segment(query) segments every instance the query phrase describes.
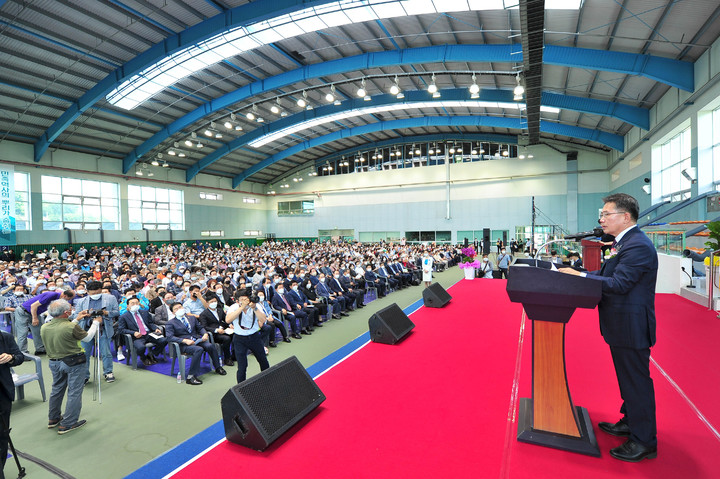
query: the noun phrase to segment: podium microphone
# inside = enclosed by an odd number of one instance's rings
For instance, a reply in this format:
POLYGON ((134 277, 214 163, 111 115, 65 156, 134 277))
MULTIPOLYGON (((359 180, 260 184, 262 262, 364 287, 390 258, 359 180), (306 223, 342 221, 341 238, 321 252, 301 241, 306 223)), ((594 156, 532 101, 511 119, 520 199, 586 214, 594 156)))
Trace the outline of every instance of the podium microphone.
POLYGON ((695 288, 695 284, 694 286, 693 284, 692 276, 691 275, 687 273, 686 269, 682 266, 681 265, 681 269, 690 279, 690 284, 686 287, 689 288, 695 288))
POLYGON ((603 235, 603 231, 601 227, 597 227, 590 231, 581 232, 569 235, 564 236, 565 239, 574 240, 578 240, 589 237, 598 237, 603 235))

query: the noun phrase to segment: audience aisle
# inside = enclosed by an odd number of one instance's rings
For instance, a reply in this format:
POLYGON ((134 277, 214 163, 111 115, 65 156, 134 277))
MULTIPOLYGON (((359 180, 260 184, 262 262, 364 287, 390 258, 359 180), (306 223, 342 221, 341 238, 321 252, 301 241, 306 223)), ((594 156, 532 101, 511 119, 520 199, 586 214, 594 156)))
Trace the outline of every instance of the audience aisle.
MULTIPOLYGON (((110 384, 102 383, 102 404, 93 401, 92 387, 88 386, 84 391, 82 417, 89 422, 82 430, 67 436, 58 436, 55 431, 47 429, 47 403, 43 403, 36 383, 26 386, 26 400, 14 402, 12 421, 12 440, 19 450, 50 463, 77 478, 117 478, 125 476, 150 460, 201 431, 211 424, 221 419, 220 398, 234 383, 234 367, 228 367, 229 374, 225 376, 210 374, 201 377, 205 383, 202 387, 191 387, 184 384, 176 384, 175 378, 161 375, 140 369, 134 372, 124 364, 115 366, 116 382, 110 384)), ((295 354, 305 366, 309 366, 368 330, 367 321, 374 312, 392 303, 404 308, 421 298, 423 286, 404 289, 368 304, 366 308, 354 312, 341 320, 335 320, 300 340, 295 340, 290 344, 282 343, 271 351, 269 359, 271 365, 295 354)), ((436 275, 436 280, 448 288, 462 276, 460 268, 452 268, 436 275)), ((43 478, 52 476, 33 463, 22 459, 29 477, 43 478)), ((250 356, 248 376, 259 373, 257 362, 250 356)), ((46 387, 49 391, 51 376, 45 359, 43 363, 46 387)), ((5 472, 7 477, 15 477, 14 462, 8 461, 5 472)), ((28 363, 17 369, 19 373, 29 372, 32 366, 28 363)))

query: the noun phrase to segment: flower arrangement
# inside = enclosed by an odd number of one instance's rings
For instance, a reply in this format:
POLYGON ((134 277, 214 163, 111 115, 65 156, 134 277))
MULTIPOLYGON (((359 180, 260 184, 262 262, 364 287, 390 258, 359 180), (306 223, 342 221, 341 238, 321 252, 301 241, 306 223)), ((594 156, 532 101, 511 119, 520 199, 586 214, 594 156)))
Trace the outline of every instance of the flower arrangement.
POLYGON ((477 253, 474 248, 475 247, 470 246, 466 248, 462 248, 461 252, 463 256, 462 257, 461 261, 458 265, 461 269, 470 268, 477 268, 481 266, 481 262, 476 259, 477 253))

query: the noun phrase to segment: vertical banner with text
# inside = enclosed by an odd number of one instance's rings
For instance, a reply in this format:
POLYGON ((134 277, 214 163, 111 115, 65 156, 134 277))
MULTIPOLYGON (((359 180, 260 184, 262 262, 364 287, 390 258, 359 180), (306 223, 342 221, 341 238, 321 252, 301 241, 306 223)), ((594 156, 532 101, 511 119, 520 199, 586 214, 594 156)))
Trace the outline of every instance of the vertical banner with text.
POLYGON ((16 246, 15 202, 14 181, 14 166, 0 164, 0 247, 16 246))

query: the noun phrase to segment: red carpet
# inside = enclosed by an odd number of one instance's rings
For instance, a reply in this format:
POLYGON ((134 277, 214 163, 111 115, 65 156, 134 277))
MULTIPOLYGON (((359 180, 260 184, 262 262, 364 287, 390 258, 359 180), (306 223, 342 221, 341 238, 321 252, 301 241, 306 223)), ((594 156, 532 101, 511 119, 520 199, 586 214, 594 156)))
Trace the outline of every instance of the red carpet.
MULTIPOLYGON (((383 477, 602 478, 631 474, 655 478, 717 478, 720 461, 720 442, 668 380, 653 368, 657 398, 660 457, 633 465, 612 459, 606 451, 622 442, 595 429, 603 455, 600 459, 516 442, 516 408, 509 416, 515 371, 522 314, 521 306, 508 301, 503 280, 461 281, 450 290, 454 300, 443 309, 421 309, 411 316, 417 328, 397 346, 370 343, 316 381, 328 399, 317 411, 262 453, 224 441, 171 477, 177 478, 218 477, 232 471, 236 475, 284 477, 383 477)), ((720 419, 714 400, 719 383, 713 343, 720 328, 714 314, 674 296, 658 296, 658 344, 652 356, 712 424, 720 419)), ((617 420, 620 401, 608 348, 600 338, 596 311, 579 310, 568 325, 566 344, 568 378, 574 403, 587 408, 594 422, 617 420)), ((531 333, 527 322, 520 366, 520 397, 530 397, 531 333)))

